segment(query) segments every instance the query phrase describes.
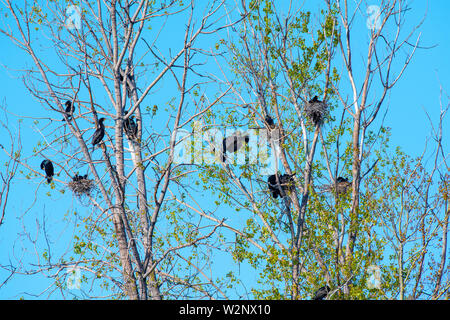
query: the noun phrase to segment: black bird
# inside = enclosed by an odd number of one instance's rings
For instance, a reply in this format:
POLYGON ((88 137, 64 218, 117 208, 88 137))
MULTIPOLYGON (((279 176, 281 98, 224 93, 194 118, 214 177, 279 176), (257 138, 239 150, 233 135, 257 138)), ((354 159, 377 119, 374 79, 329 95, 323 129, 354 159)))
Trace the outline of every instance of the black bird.
POLYGON ((83 176, 77 174, 72 178, 74 182, 76 182, 80 181, 84 179, 85 181, 87 178, 87 174, 83 175, 83 176))
MULTIPOLYGON (((134 87, 133 81, 134 83, 134 75, 128 74, 127 76, 127 80, 125 81, 125 85, 127 93, 127 97, 130 98, 131 96, 132 90, 130 89, 134 87)), ((119 79, 121 83, 122 81, 123 83, 124 79, 125 70, 123 69, 120 70, 119 79)))
POLYGON ((103 138, 105 133, 105 128, 103 122, 106 119, 104 118, 100 118, 98 121, 99 126, 94 133, 92 139, 92 147, 94 150, 95 146, 95 145, 99 144, 103 138))
POLYGON ((314 96, 313 99, 309 100, 309 103, 313 103, 320 102, 322 101, 318 100, 318 96, 314 96))
POLYGON ((268 178, 268 187, 271 192, 272 192, 272 197, 277 198, 278 196, 283 197, 283 195, 282 190, 285 194, 289 191, 293 190, 295 183, 293 177, 295 174, 294 172, 292 175, 286 174, 281 175, 277 174, 271 175, 268 178), (277 177, 278 179, 279 185, 277 182, 277 177))
POLYGON ((53 165, 51 161, 47 159, 46 159, 41 162, 40 167, 43 170, 45 170, 47 181, 50 184, 52 180, 52 178, 54 174, 54 169, 53 165))
POLYGON ((274 120, 268 115, 266 115, 265 119, 265 123, 266 123, 268 127, 272 129, 275 128, 274 120))
MULTIPOLYGON (((73 103, 69 100, 65 102, 65 106, 66 106, 65 110, 65 114, 66 114, 69 121, 71 120, 73 113, 75 109, 75 106, 71 104, 73 103)), ((65 118, 61 119, 64 121, 65 121, 65 118)))
POLYGON ((137 137, 138 128, 135 122, 134 121, 133 116, 131 116, 124 120, 124 129, 126 134, 130 141, 131 140, 135 140, 137 137))
POLYGON ((225 153, 228 152, 235 152, 241 148, 243 146, 244 142, 247 143, 249 142, 249 135, 242 135, 241 131, 237 131, 232 135, 223 139, 222 148, 222 161, 225 162, 226 158, 225 153))
POLYGON ((330 287, 327 285, 322 287, 317 290, 314 297, 313 296, 313 300, 323 300, 327 295, 330 291, 330 287))

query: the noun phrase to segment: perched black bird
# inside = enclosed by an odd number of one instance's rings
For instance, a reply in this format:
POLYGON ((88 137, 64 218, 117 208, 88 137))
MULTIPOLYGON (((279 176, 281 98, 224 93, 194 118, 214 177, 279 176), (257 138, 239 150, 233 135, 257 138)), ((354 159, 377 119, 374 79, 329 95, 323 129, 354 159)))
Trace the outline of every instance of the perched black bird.
POLYGON ((94 133, 92 139, 92 147, 94 150, 95 146, 95 145, 99 144, 103 138, 105 133, 105 128, 103 122, 106 119, 104 118, 100 118, 98 121, 99 126, 94 133))
POLYGON ((244 142, 247 143, 249 142, 249 135, 244 135, 239 131, 237 131, 232 135, 223 139, 222 148, 222 161, 225 162, 226 158, 225 153, 228 152, 235 152, 241 148, 243 146, 244 142))
MULTIPOLYGON (((131 88, 134 88, 134 75, 133 75, 129 73, 127 76, 127 80, 125 81, 125 85, 127 93, 127 95, 130 99, 132 91, 131 88)), ((122 81, 123 83, 124 79, 125 70, 123 69, 120 70, 119 79, 121 83, 122 81)))
POLYGON ((124 120, 124 129, 127 136, 129 140, 135 140, 137 137, 138 128, 133 118, 133 116, 131 116, 124 120))
POLYGON ((45 170, 47 181, 49 183, 51 183, 53 175, 54 175, 54 169, 53 165, 51 161, 47 159, 46 159, 41 162, 40 167, 43 170, 45 170))
POLYGON ((313 99, 312 99, 307 102, 312 103, 320 102, 322 101, 318 100, 318 96, 314 96, 313 99))
MULTIPOLYGON (((71 120, 74 110, 75 110, 75 106, 71 104, 73 103, 69 100, 65 102, 66 109, 65 107, 65 113, 69 121, 71 120)), ((65 121, 65 118, 61 119, 64 121, 65 121)))
POLYGON ((327 285, 322 287, 317 290, 314 297, 313 296, 313 300, 323 300, 327 295, 330 291, 330 287, 327 285))
POLYGON ((77 174, 72 178, 74 182, 76 182, 87 179, 87 174, 86 174, 82 176, 77 174))
POLYGON ((268 187, 271 192, 272 192, 272 196, 277 199, 280 194, 280 191, 277 185, 277 176, 275 175, 270 175, 268 179, 268 187))
POLYGON ((286 174, 281 175, 277 174, 271 175, 268 178, 268 187, 270 191, 271 191, 274 198, 278 198, 278 196, 283 197, 283 195, 282 190, 286 196, 287 191, 289 191, 293 190, 295 184, 295 180, 293 179, 294 173, 292 175, 286 174), (279 185, 277 182, 277 177, 278 179, 279 185))
POLYGON ((275 128, 274 120, 268 115, 266 115, 265 119, 265 123, 266 123, 268 127, 272 129, 275 128))

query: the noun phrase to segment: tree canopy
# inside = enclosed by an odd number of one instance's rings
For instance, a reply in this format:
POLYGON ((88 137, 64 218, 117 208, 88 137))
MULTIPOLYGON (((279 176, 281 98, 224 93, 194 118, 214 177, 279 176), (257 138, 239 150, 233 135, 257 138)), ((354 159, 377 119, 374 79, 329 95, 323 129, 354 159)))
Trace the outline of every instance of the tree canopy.
POLYGON ((64 217, 65 230, 60 243, 48 241, 61 232, 45 225, 46 215, 62 216, 61 207, 42 216, 37 239, 26 223, 23 232, 36 253, 32 263, 23 264, 23 256, 0 266, 12 276, 44 274, 52 282, 46 292, 66 297, 128 299, 312 299, 326 289, 326 299, 445 299, 449 288, 447 248, 449 179, 444 126, 449 100, 441 99, 439 119, 427 119, 433 125, 432 140, 416 158, 390 142, 391 130, 383 121, 390 108, 388 96, 396 90, 417 50, 425 50, 420 43, 420 24, 409 25, 407 1, 393 0, 374 7, 340 0, 323 1, 316 9, 293 1, 254 0, 237 2, 224 0, 196 1, 42 1, 3 1, 5 22, 0 28, 4 39, 22 49, 28 59, 16 74, 21 76, 28 95, 36 101, 30 116, 14 115, 6 105, 3 123, 14 117, 34 120, 35 135, 32 148, 22 149, 21 122, 16 138, 6 124, 11 146, 0 145, 8 160, 2 173, 1 217, 34 215, 45 189, 47 211, 60 199, 76 199, 64 217), (35 189, 34 202, 24 213, 6 211, 11 182, 18 173, 35 189), (53 163, 52 180, 39 163, 53 163), (73 293, 74 280, 82 293, 73 293))

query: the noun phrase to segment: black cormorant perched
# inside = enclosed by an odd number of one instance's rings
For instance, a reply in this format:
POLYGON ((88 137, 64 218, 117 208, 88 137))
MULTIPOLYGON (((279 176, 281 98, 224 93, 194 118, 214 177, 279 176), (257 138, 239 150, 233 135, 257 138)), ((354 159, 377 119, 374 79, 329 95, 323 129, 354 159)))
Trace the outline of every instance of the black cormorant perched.
POLYGON ((293 177, 295 174, 294 172, 292 175, 286 174, 280 175, 278 174, 270 175, 268 179, 268 187, 271 192, 272 192, 272 197, 277 198, 278 196, 283 197, 282 190, 286 195, 287 191, 288 191, 292 190, 295 184, 293 177), (278 186, 277 180, 277 176, 278 178, 279 185, 278 186))
POLYGON ((228 152, 235 152, 241 148, 243 146, 244 142, 247 143, 249 142, 249 135, 244 135, 238 130, 232 135, 223 139, 222 154, 222 161, 225 162, 226 158, 225 153, 228 152))
POLYGON ((320 102, 322 101, 318 100, 318 96, 314 96, 313 99, 309 100, 309 103, 313 103, 320 102))
POLYGON ((277 186, 277 180, 276 175, 270 175, 268 179, 268 187, 271 192, 272 192, 272 196, 277 199, 280 194, 280 191, 278 187, 277 186))
POLYGON ((87 174, 86 174, 82 176, 77 174, 73 177, 73 181, 76 182, 80 181, 84 179, 85 181, 87 178, 87 174))
POLYGON ((92 139, 92 147, 94 150, 95 146, 95 145, 99 144, 103 138, 105 133, 105 128, 103 122, 106 119, 104 118, 100 118, 98 121, 99 126, 94 133, 92 139))
POLYGON ((134 121, 133 116, 131 116, 124 120, 124 129, 127 136, 129 140, 135 140, 137 137, 138 128, 135 122, 134 121))
MULTIPOLYGON (((71 104, 73 103, 69 100, 65 102, 66 109, 65 107, 65 113, 69 121, 71 120, 74 110, 75 110, 75 106, 71 104)), ((61 119, 64 121, 65 121, 65 118, 61 119)))
POLYGON ((51 183, 53 175, 54 175, 54 169, 53 165, 51 161, 47 159, 46 159, 41 162, 40 167, 43 170, 45 170, 47 182, 50 183, 51 183))
POLYGON ((268 115, 266 115, 265 120, 265 122, 269 128, 274 129, 275 127, 274 120, 268 115))
MULTIPOLYGON (((127 80, 125 82, 125 86, 127 93, 127 95, 130 99, 132 93, 131 88, 135 87, 134 86, 133 81, 134 83, 134 75, 133 75, 129 73, 127 76, 127 80)), ((123 82, 124 80, 125 69, 120 69, 119 78, 120 82, 123 82)))
POLYGON ((322 287, 317 290, 313 298, 313 300, 323 300, 327 295, 330 291, 330 287, 327 285, 322 287))

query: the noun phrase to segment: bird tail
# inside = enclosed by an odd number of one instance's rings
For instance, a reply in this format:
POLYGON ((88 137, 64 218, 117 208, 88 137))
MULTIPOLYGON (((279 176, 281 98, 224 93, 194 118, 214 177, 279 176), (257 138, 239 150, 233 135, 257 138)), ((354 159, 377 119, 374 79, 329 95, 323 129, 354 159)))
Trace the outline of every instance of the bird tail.
POLYGON ((47 182, 50 184, 52 180, 52 177, 48 177, 47 175, 46 179, 47 177, 47 182))

